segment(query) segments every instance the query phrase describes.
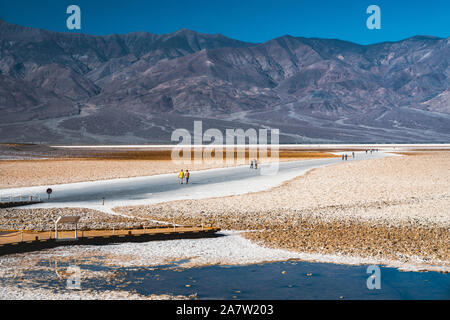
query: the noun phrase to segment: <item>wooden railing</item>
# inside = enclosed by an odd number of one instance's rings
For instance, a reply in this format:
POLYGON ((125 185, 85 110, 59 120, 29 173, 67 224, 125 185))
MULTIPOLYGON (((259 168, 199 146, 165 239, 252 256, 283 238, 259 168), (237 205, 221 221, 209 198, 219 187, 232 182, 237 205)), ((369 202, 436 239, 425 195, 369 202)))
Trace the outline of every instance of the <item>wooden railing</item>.
POLYGON ((41 198, 40 195, 28 195, 8 196, 1 196, 0 194, 0 203, 11 203, 30 202, 41 202, 41 198))

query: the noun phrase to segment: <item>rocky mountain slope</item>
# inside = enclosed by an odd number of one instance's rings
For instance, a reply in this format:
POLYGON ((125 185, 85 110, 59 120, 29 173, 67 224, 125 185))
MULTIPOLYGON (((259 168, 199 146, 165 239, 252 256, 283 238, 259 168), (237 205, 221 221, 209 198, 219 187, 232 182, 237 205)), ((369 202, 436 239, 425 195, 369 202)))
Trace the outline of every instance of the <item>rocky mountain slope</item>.
POLYGON ((280 128, 282 142, 448 142, 450 138, 450 39, 418 36, 392 43, 383 43, 365 46, 333 39, 316 39, 285 36, 260 44, 245 43, 218 35, 203 34, 184 29, 165 35, 138 32, 122 35, 96 36, 68 33, 60 33, 13 25, 0 20, 0 141, 38 141, 56 143, 126 143, 169 142, 174 128, 192 129, 194 119, 203 119, 203 128, 280 128))

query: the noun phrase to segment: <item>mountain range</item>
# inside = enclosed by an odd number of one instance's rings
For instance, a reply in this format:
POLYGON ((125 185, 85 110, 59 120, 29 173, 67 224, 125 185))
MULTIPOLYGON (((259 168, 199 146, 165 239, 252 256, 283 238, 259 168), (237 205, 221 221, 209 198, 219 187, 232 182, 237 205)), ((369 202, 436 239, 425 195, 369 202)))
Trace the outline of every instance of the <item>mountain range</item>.
POLYGON ((216 128, 223 131, 227 128, 280 128, 280 143, 353 143, 450 142, 450 38, 417 36, 396 42, 362 45, 340 40, 284 36, 262 43, 251 43, 234 40, 218 34, 204 34, 185 29, 163 35, 141 32, 119 35, 97 36, 73 33, 60 33, 10 24, 0 19, 0 142, 32 142, 84 144, 89 143, 147 143, 170 142, 172 131, 178 128, 192 130, 194 120, 203 120, 203 129, 216 128))

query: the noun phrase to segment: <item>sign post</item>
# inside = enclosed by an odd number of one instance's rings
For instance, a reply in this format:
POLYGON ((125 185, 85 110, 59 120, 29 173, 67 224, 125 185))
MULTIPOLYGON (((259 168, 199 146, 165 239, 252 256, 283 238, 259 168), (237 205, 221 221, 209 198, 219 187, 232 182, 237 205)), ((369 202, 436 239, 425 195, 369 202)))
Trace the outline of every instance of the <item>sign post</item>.
POLYGON ((50 195, 52 194, 52 189, 50 188, 49 187, 46 191, 46 192, 48 195, 48 199, 50 199, 50 195))

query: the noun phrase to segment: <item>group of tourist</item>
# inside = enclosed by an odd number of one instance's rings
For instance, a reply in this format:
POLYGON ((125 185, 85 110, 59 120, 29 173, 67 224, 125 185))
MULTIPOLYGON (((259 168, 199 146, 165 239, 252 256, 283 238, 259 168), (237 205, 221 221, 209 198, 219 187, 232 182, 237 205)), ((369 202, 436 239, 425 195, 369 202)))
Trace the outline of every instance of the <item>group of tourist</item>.
POLYGON ((185 178, 186 184, 190 183, 189 182, 189 179, 190 175, 189 170, 185 170, 187 171, 185 173, 183 170, 182 168, 179 173, 180 184, 181 183, 182 185, 185 178))
MULTIPOLYGON (((183 171, 185 170, 181 169, 178 175, 178 177, 180 180, 180 184, 184 184, 184 180, 187 185, 189 182, 190 175, 189 170, 183 171)), ((256 159, 252 159, 250 163, 250 169, 258 169, 258 162, 256 159)))
MULTIPOLYGON (((342 160, 348 160, 348 155, 345 153, 346 154, 342 154, 342 160)), ((355 152, 352 152, 352 158, 355 158, 355 152)))
MULTIPOLYGON (((365 152, 366 156, 368 153, 373 154, 375 152, 379 152, 379 149, 366 149, 365 152)), ((344 153, 341 155, 341 159, 344 160, 348 160, 349 155, 348 157, 347 153, 344 153)), ((352 158, 355 158, 355 152, 352 152, 352 158)))
POLYGON ((257 159, 253 159, 252 161, 251 159, 250 165, 250 169, 256 169, 258 168, 258 164, 257 159))

